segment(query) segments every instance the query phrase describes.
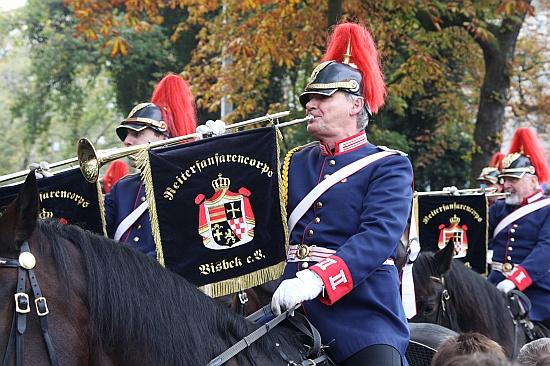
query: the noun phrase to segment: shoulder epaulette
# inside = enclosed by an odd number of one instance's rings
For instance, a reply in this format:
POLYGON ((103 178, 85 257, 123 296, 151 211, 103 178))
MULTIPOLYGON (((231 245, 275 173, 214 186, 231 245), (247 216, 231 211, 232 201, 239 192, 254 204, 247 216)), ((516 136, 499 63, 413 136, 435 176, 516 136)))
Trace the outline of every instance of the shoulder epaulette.
POLYGON ((378 146, 381 150, 388 151, 392 151, 397 153, 402 156, 408 156, 408 154, 403 152, 399 150, 389 148, 385 146, 378 146))

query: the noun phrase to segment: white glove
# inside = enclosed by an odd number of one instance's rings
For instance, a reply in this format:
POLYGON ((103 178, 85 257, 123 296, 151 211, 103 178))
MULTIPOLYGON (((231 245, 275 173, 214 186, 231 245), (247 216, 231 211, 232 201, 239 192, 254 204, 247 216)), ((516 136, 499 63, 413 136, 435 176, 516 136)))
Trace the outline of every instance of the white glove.
POLYGON ((451 186, 449 187, 443 187, 443 189, 442 190, 450 195, 457 196, 461 194, 456 186, 451 186))
POLYGON ((29 170, 34 171, 37 179, 40 179, 46 177, 50 177, 54 175, 49 171, 49 165, 47 161, 42 161, 39 163, 33 163, 29 164, 29 170))
POLYGON ((202 139, 209 136, 218 136, 224 134, 226 129, 226 125, 224 121, 218 120, 214 121, 209 119, 204 125, 200 125, 196 127, 196 132, 200 134, 198 138, 202 139))
POLYGON ((224 121, 220 120, 212 121, 214 120, 209 120, 206 122, 206 126, 207 126, 211 129, 213 136, 218 136, 224 134, 226 129, 226 124, 224 121))
POLYGON ((512 290, 516 288, 516 286, 511 280, 505 279, 497 284, 496 288, 500 291, 506 294, 507 294, 512 290))
POLYGON ((319 276, 314 272, 308 269, 296 272, 296 278, 284 280, 279 286, 272 297, 271 308, 274 314, 277 315, 281 314, 281 311, 289 309, 305 301, 311 300, 317 297, 323 290, 323 282, 319 276))

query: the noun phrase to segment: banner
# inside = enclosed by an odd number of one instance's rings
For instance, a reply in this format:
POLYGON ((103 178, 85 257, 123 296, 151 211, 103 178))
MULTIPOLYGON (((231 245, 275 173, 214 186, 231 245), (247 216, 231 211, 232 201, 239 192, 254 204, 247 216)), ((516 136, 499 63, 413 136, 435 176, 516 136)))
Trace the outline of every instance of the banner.
MULTIPOLYGON (((45 177, 37 180, 39 193, 40 205, 39 218, 44 219, 50 219, 54 218, 64 223, 77 225, 84 229, 89 230, 101 235, 106 235, 105 230, 105 222, 103 208, 102 196, 98 193, 100 188, 98 184, 86 181, 79 168, 75 168, 69 170, 57 173, 50 177, 45 177)), ((17 184, 0 187, 0 211, 2 211, 16 198, 23 182, 17 184)))
POLYGON ((487 267, 486 260, 488 236, 488 207, 486 195, 462 195, 458 196, 440 195, 416 195, 417 205, 418 231, 421 251, 436 251, 444 247, 451 237, 455 238, 455 259, 459 259, 472 269, 482 274, 487 274, 487 267))
POLYGON ((146 157, 142 156, 142 173, 145 184, 158 260, 169 269, 183 276, 210 296, 217 297, 255 286, 280 277, 284 268, 287 238, 285 206, 281 204, 277 133, 275 128, 267 127, 215 137, 208 139, 150 151, 146 157))

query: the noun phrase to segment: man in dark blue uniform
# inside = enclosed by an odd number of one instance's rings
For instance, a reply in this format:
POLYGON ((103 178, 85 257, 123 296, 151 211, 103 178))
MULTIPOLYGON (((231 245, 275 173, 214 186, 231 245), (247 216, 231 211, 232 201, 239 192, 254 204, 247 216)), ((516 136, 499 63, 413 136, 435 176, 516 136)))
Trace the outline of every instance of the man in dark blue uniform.
POLYGON ((291 156, 288 178, 289 195, 288 199, 290 243, 283 281, 273 296, 272 309, 276 313, 302 303, 305 314, 319 330, 331 356, 340 365, 406 365, 404 354, 409 341, 409 331, 400 296, 398 272, 394 264, 397 246, 406 225, 410 210, 412 194, 412 166, 403 153, 370 144, 364 131, 371 113, 375 113, 383 104, 385 89, 376 49, 368 31, 358 24, 344 23, 336 27, 322 63, 313 71, 310 81, 299 100, 313 118, 306 128, 319 142, 307 145, 291 156))
MULTIPOLYGON (((116 129, 117 134, 127 147, 194 133, 196 129, 196 110, 193 98, 187 84, 180 76, 169 74, 163 78, 155 88, 151 103, 141 103, 135 107, 116 129)), ((144 186, 138 173, 126 177, 118 181, 112 188, 105 198, 105 206, 108 236, 123 242, 155 259, 157 258, 146 201, 144 186)))
POLYGON ((503 181, 504 191, 510 193, 507 197, 491 206, 489 213, 489 229, 490 245, 493 250, 492 270, 488 278, 500 290, 507 293, 513 289, 517 289, 525 293, 531 302, 532 306, 529 316, 531 320, 542 322, 550 330, 550 198, 544 196, 539 184, 548 181, 548 168, 542 147, 533 131, 526 128, 517 129, 511 144, 510 153, 503 159, 500 177, 503 181))

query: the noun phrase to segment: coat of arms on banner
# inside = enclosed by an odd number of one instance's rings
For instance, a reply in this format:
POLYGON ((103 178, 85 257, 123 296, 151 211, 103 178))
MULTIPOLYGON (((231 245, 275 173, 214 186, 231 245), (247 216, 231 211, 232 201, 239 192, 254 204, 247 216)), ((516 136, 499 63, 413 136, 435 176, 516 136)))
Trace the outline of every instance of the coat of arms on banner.
POLYGON ((455 258, 461 258, 466 257, 468 248, 468 241, 466 232, 468 228, 467 225, 459 225, 460 219, 455 213, 449 220, 450 224, 448 227, 444 224, 439 225, 440 232, 439 233, 438 248, 441 249, 448 243, 449 239, 454 238, 455 248, 454 247, 455 258))
POLYGON ((237 193, 229 191, 230 179, 226 178, 219 174, 217 179, 212 181, 212 186, 215 192, 212 197, 207 198, 202 194, 197 195, 195 202, 199 207, 199 219, 198 232, 202 237, 205 247, 215 250, 221 250, 245 244, 253 240, 255 221, 249 198, 252 193, 247 189, 243 187, 239 188, 237 193))

